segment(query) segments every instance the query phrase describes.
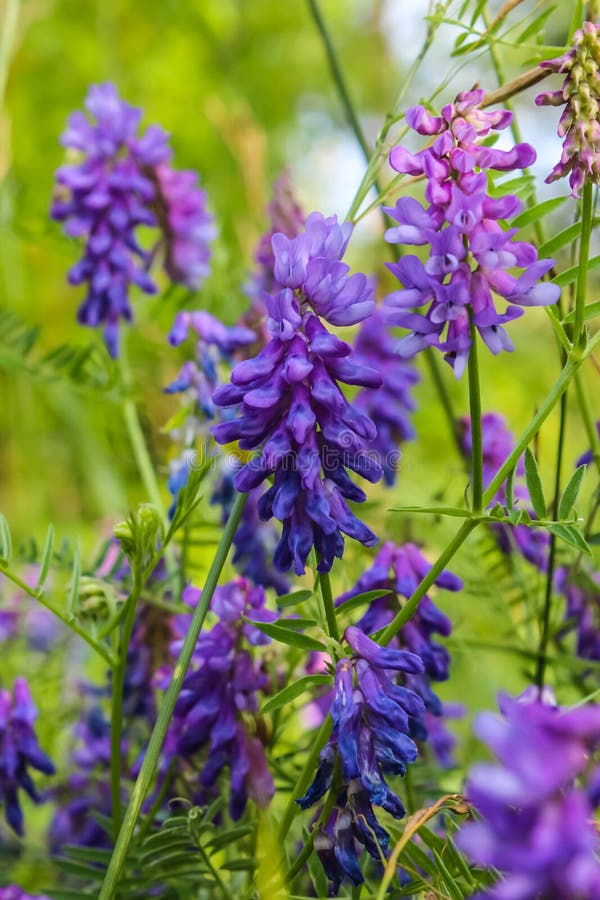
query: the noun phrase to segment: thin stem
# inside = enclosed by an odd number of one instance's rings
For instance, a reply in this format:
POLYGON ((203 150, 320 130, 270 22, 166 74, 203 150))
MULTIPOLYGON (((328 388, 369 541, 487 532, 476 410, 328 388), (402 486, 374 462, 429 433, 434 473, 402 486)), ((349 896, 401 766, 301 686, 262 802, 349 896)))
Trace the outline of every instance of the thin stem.
POLYGON ((431 377, 437 391, 440 402, 451 434, 459 456, 463 458, 464 454, 459 433, 457 426, 457 419, 453 407, 451 398, 440 370, 440 364, 436 355, 436 351, 431 347, 427 347, 424 351, 425 360, 430 372, 431 377))
POLYGON ((203 623, 238 526, 247 498, 247 494, 238 494, 235 500, 204 585, 199 603, 194 611, 179 657, 175 665, 172 678, 159 710, 157 720, 148 744, 144 758, 104 880, 98 900, 113 900, 116 891, 143 802, 155 775, 158 760, 179 694, 182 688, 203 623))
POLYGON ((319 580, 321 592, 326 619, 329 636, 337 642, 339 642, 339 631, 338 627, 330 580, 328 573, 320 573, 319 580))
POLYGON ((31 588, 17 576, 8 569, 0 567, 0 572, 13 583, 56 616, 61 621, 72 631, 80 637, 96 652, 106 661, 111 668, 114 666, 114 660, 108 648, 99 643, 80 626, 73 618, 57 609, 44 599, 43 594, 37 592, 31 588))
POLYGON ((365 157, 369 161, 371 153, 349 95, 348 89, 329 34, 320 10, 317 0, 308 0, 308 5, 313 19, 321 37, 326 53, 332 77, 344 108, 345 113, 365 157))
POLYGON ((588 395, 583 386, 579 371, 575 376, 575 386, 581 413, 589 442, 591 447, 595 466, 600 474, 600 439, 588 395))
POLYGON ((471 472, 472 494, 472 509, 475 514, 481 513, 483 506, 483 467, 482 444, 482 423, 481 402, 477 346, 478 336, 476 327, 470 314, 470 326, 471 344, 468 361, 469 402, 471 425, 471 472))
POLYGON ((575 299, 575 315, 573 343, 576 347, 581 343, 584 335, 584 309, 586 296, 590 243, 593 215, 593 190, 592 183, 588 180, 585 184, 583 190, 582 219, 582 227, 579 246, 579 262, 577 283, 575 299))
POLYGON ((296 799, 305 793, 312 780, 318 761, 320 753, 329 738, 332 726, 331 717, 327 716, 320 727, 314 738, 311 750, 296 783, 293 787, 289 801, 283 815, 278 834, 279 841, 282 845, 296 814, 299 810, 296 799))
MULTIPOLYGON (((563 394, 582 363, 582 358, 568 360, 556 382, 523 434, 484 492, 482 500, 484 507, 491 501, 504 481, 563 394)), ((417 611, 420 601, 434 582, 444 567, 452 558, 481 519, 467 519, 462 524, 453 538, 404 606, 384 630, 372 636, 383 645, 388 644, 397 633, 414 615, 417 611)))
MULTIPOLYGON (((536 669, 535 682, 539 688, 543 688, 546 665, 546 656, 550 632, 550 623, 556 555, 556 536, 551 532, 546 581, 546 585, 541 625, 541 629, 536 669)), ((553 518, 557 520, 559 506, 562 464, 566 429, 567 398, 566 391, 562 396, 560 402, 560 419, 555 476, 553 507, 553 518)))
POLYGON ((137 566, 134 573, 134 584, 133 589, 126 603, 126 612, 124 624, 119 640, 117 659, 112 675, 111 741, 110 779, 113 838, 116 842, 120 831, 122 816, 121 790, 122 758, 123 709, 124 689, 128 650, 134 625, 138 599, 141 592, 141 577, 137 566))

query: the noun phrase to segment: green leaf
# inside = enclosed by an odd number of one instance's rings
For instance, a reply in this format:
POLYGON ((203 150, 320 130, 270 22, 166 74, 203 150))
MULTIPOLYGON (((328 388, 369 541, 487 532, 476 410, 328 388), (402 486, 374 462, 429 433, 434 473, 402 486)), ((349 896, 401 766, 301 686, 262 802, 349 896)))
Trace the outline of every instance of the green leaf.
POLYGON ((296 617, 298 618, 278 619, 276 623, 279 627, 290 629, 294 631, 301 631, 307 628, 314 627, 318 625, 317 621, 312 618, 306 618, 296 617))
POLYGON ((225 862, 220 864, 220 868, 231 871, 246 871, 255 869, 258 865, 258 860, 254 858, 250 858, 234 860, 230 862, 225 862))
POLYGON ((469 518, 471 515, 469 511, 461 507, 443 506, 438 507, 404 506, 406 507, 390 508, 389 512, 418 513, 431 514, 435 515, 456 517, 461 518, 469 518))
POLYGON ((530 448, 526 448, 524 459, 526 484, 529 492, 533 508, 537 516, 541 519, 545 518, 547 508, 537 462, 530 448))
POLYGON ((289 685, 268 700, 261 708, 261 713, 271 712, 278 709, 291 702, 316 685, 331 685, 332 681, 330 676, 322 674, 317 674, 300 677, 296 682, 289 685))
POLYGON ((511 226, 520 228, 533 223, 543 218, 555 209, 562 205, 568 199, 567 195, 562 197, 554 198, 541 202, 526 210, 518 216, 511 222, 511 226))
POLYGON ((340 612, 347 612, 364 605, 372 602, 384 596, 389 596, 393 591, 379 589, 365 592, 356 595, 343 602, 338 608, 340 612))
POLYGON ((482 12, 487 4, 487 0, 478 0, 473 11, 470 21, 470 27, 473 28, 482 12))
POLYGON ((39 576, 36 590, 40 591, 43 587, 46 580, 52 559, 54 544, 54 528, 52 524, 49 524, 44 545, 41 556, 39 576))
POLYGON ((560 231, 553 237, 545 242, 540 246, 538 251, 540 257, 552 257, 559 250, 566 246, 570 245, 576 241, 581 231, 582 223, 580 220, 560 231))
POLYGON ((558 511, 558 515, 559 519, 566 519, 576 503, 577 498, 586 469, 584 464, 576 469, 564 490, 560 499, 558 511))
POLYGON ((464 900, 464 893, 456 883, 454 878, 446 866, 440 855, 434 849, 432 852, 438 868, 442 876, 443 881, 450 896, 455 900, 464 900))
POLYGON ((577 528, 571 525, 555 524, 547 525, 549 531, 567 544, 584 553, 591 556, 591 550, 587 543, 577 528))
POLYGON ((311 590, 305 589, 282 595, 277 598, 277 605, 281 607, 288 607, 296 605, 306 601, 311 597, 313 593, 311 590))
POLYGON ((278 642, 308 650, 314 650, 320 652, 327 652, 327 646, 313 638, 303 634, 299 634, 286 628, 274 623, 270 623, 256 622, 244 617, 245 621, 247 621, 274 640, 278 642))
MULTIPOLYGON (((578 277, 579 268, 578 264, 564 271, 552 279, 552 283, 556 284, 562 287, 567 286, 576 282, 578 277)), ((591 258, 588 263, 588 272, 600 266, 600 255, 591 258)))
MULTIPOLYGON (((600 301, 595 301, 584 306, 583 315, 583 319, 588 320, 600 315, 600 301)), ((574 322, 575 318, 575 310, 571 310, 562 320, 562 324, 569 324, 574 322)))
POLYGON ((77 601, 79 594, 79 584, 81 572, 81 550, 78 541, 75 545, 74 550, 71 578, 67 603, 67 613, 70 619, 75 618, 75 613, 77 601))
POLYGON ((541 12, 518 36, 515 41, 516 45, 526 43, 528 39, 537 33, 541 34, 541 33, 548 18, 556 11, 556 7, 553 6, 541 12))
POLYGON ((514 481, 516 469, 516 465, 510 471, 507 477, 505 489, 506 497, 506 507, 509 512, 513 510, 514 506, 514 481))
POLYGON ((10 562, 12 555, 12 543, 11 534, 8 522, 5 516, 0 513, 0 562, 7 564, 10 562))

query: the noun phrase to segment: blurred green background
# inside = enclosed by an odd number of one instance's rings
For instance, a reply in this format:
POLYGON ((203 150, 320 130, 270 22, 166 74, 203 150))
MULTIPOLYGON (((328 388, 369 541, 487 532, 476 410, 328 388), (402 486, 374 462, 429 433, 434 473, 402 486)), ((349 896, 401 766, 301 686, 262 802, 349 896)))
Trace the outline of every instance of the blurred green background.
MULTIPOLYGON (((246 303, 242 287, 252 267, 252 251, 263 228, 271 181, 288 165, 305 209, 344 216, 364 171, 364 161, 347 126, 316 29, 304 0, 85 0, 0 0, 0 508, 10 521, 16 544, 43 538, 49 520, 63 537, 81 540, 86 559, 135 504, 147 499, 133 460, 114 383, 114 370, 102 347, 101 335, 75 324, 82 291, 67 285, 66 272, 81 252, 48 217, 54 171, 64 158, 58 139, 70 111, 81 108, 89 84, 112 79, 125 99, 144 109, 144 124, 159 123, 171 133, 176 166, 197 168, 219 226, 213 273, 197 296, 178 290, 156 298, 133 295, 136 324, 123 335, 145 434, 167 500, 166 477, 171 441, 161 428, 177 409, 177 399, 161 393, 177 372, 186 350, 172 350, 165 337, 179 307, 207 308, 232 324, 246 303), (81 347, 97 345, 86 377, 65 377, 45 355, 64 344, 81 347), (39 328, 34 347, 30 328, 39 328)), ((444 697, 465 701, 471 709, 492 705, 499 686, 516 691, 524 686, 524 662, 510 653, 492 652, 484 641, 509 642, 514 623, 504 587, 524 579, 534 608, 543 596, 543 581, 525 562, 494 577, 484 541, 473 539, 452 566, 467 580, 463 595, 438 597, 454 622, 455 678, 443 689, 444 697)), ((382 0, 323 0, 323 8, 367 137, 373 141, 425 36, 427 4, 382 0)), ((369 516, 383 538, 424 540, 432 557, 452 534, 456 524, 380 513, 394 505, 460 501, 467 481, 425 364, 421 361, 422 381, 417 389, 416 442, 405 447, 398 484, 391 495, 376 487, 369 516)), ((510 328, 517 351, 494 358, 481 352, 483 408, 502 412, 517 435, 524 428, 558 374, 561 364, 545 310, 533 309, 510 328)), ((390 257, 376 210, 360 222, 350 254, 353 265, 381 276, 380 295, 391 285, 383 266, 390 257)), ((523 136, 540 146, 540 181, 553 165, 560 145, 554 140, 555 112, 533 108, 534 88, 519 98, 523 136)), ((432 93, 444 75, 458 67, 448 54, 459 29, 445 25, 405 99, 407 106, 432 93)), ((495 88, 497 78, 484 53, 460 71, 440 96, 443 102, 477 81, 495 88)), ((553 414, 536 443, 543 479, 551 497, 558 417, 553 414)), ((570 401, 565 474, 588 446, 573 397, 570 401)), ((352 547, 333 575, 339 588, 347 588, 364 566, 368 553, 352 547)), ((508 79, 530 64, 533 50, 502 45, 496 49, 508 79)), ((466 376, 458 385, 444 364, 441 371, 459 416, 467 412, 466 376)), ((545 43, 559 45, 565 40, 569 10, 563 8, 546 25, 545 43)), ((544 223, 548 236, 572 220, 576 211, 570 201, 544 223)), ((538 183, 539 199, 569 192, 564 183, 549 189, 538 183)), ((34 693, 56 707, 40 676, 33 679, 34 693)), ((597 372, 591 366, 585 379, 593 402, 597 394, 597 372)), ((518 18, 530 16, 536 3, 521 3, 518 18)), ((519 638, 530 645, 535 633, 528 625, 519 638)), ((589 474, 583 495, 589 499, 594 481, 589 474)), ((450 775, 448 787, 457 786, 461 778, 450 775)), ((568 266, 569 250, 558 263, 568 266)))

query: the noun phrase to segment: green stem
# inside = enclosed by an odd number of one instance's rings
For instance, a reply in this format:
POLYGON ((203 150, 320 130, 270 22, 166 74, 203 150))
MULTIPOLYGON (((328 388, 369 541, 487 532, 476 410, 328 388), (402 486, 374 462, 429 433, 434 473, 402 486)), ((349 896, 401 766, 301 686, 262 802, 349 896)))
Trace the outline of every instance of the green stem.
POLYGON ((122 406, 123 414, 133 452, 148 498, 157 509, 164 521, 166 519, 164 505, 141 425, 136 404, 131 398, 124 398, 122 406))
POLYGON ((337 642, 339 642, 339 633, 329 574, 327 573, 320 573, 319 578, 321 592, 326 619, 329 636, 337 642))
POLYGON ((424 352, 424 356, 430 372, 431 377, 437 391, 447 423, 459 456, 463 459, 464 455, 459 432, 457 426, 457 421, 450 396, 440 370, 440 364, 436 355, 436 351, 431 347, 427 347, 424 352))
POLYGON ((134 584, 133 589, 126 603, 126 612, 124 624, 119 640, 117 660, 112 675, 111 741, 110 781, 113 834, 113 840, 117 840, 121 826, 122 814, 121 791, 123 715, 123 699, 128 650, 134 625, 138 599, 141 592, 141 577, 137 566, 134 573, 134 584))
POLYGON ((159 710, 157 720, 148 744, 144 758, 105 877, 98 900, 113 900, 116 891, 143 802, 153 780, 162 746, 207 612, 239 523, 247 498, 247 494, 238 494, 235 500, 204 585, 199 603, 194 611, 180 654, 173 671, 173 676, 159 710))
POLYGON ((315 735, 311 750, 296 783, 293 788, 279 828, 278 837, 282 845, 299 808, 295 800, 304 794, 312 781, 317 766, 320 753, 329 738, 332 726, 332 719, 328 715, 315 735))
MULTIPOLYGON (((550 537, 550 542, 543 612, 542 617, 536 669, 535 682, 539 689, 543 687, 547 660, 546 656, 550 633, 550 623, 556 555, 556 536, 552 533, 550 537)), ((566 391, 562 396, 560 402, 560 419, 555 476, 553 507, 553 518, 557 520, 560 496, 561 476, 566 428, 567 396, 566 391)))
POLYGON ((591 231, 592 227, 593 197, 592 193, 593 189, 592 183, 588 180, 585 184, 583 190, 582 219, 582 227, 579 246, 579 262, 577 283, 575 299, 575 317, 573 343, 575 347, 581 344, 584 333, 584 311, 586 295, 591 231))
POLYGON ((471 455, 472 507, 474 514, 482 513, 483 505, 483 467, 482 444, 482 418, 477 345, 478 333, 470 314, 470 326, 471 344, 468 361, 469 402, 471 425, 471 442, 472 446, 471 455))
POLYGON ((54 607, 49 602, 44 599, 43 594, 37 592, 31 588, 17 576, 6 568, 0 567, 0 572, 13 583, 56 616, 61 621, 72 631, 80 637, 96 652, 105 660, 112 669, 114 664, 114 660, 109 650, 98 642, 81 627, 75 620, 54 607))
POLYGON ((579 405, 587 435, 592 451, 595 466, 600 474, 600 439, 588 395, 583 386, 579 371, 575 376, 575 386, 579 405))
MULTIPOLYGON (((482 500, 484 507, 492 500, 510 472, 517 463, 522 454, 560 399, 582 363, 582 358, 568 360, 556 382, 523 434, 484 492, 482 500)), ((455 535, 408 601, 384 630, 372 636, 383 645, 388 644, 397 633, 415 614, 421 600, 443 569, 452 558, 481 519, 468 519, 463 522, 455 535)))
POLYGON ((367 162, 370 160, 371 152, 359 122, 353 105, 351 101, 346 83, 342 73, 340 65, 327 28, 321 13, 317 0, 308 0, 308 5, 313 19, 321 37, 324 46, 333 80, 343 105, 347 119, 355 135, 367 162))

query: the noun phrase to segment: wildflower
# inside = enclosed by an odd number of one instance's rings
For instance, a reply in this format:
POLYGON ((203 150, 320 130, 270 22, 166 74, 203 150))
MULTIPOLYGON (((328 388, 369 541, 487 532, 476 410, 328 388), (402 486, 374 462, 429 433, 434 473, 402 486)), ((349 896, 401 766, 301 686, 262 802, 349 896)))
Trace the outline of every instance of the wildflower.
POLYGON ((206 242, 212 234, 211 218, 205 208, 204 194, 194 187, 195 175, 189 172, 174 172, 170 166, 171 151, 167 143, 168 135, 159 126, 150 126, 142 135, 138 134, 142 111, 120 99, 114 84, 106 83, 90 87, 85 105, 93 121, 80 111, 71 115, 60 142, 82 161, 68 163, 56 171, 57 190, 51 209, 52 219, 65 222, 67 236, 85 239, 84 256, 70 269, 69 280, 72 285, 87 283, 87 295, 78 312, 79 323, 93 327, 103 325, 106 344, 111 355, 118 356, 119 320, 132 321, 133 316, 129 300, 130 286, 135 285, 148 294, 156 293, 156 285, 148 273, 151 262, 164 242, 165 269, 172 280, 196 288, 206 273, 209 253, 206 242), (137 229, 141 226, 158 227, 163 234, 153 249, 145 250, 138 241, 137 229))
POLYGON ((538 260, 534 246, 514 240, 516 229, 504 230, 499 221, 516 216, 522 203, 513 194, 493 199, 487 192, 486 169, 505 172, 528 167, 535 159, 535 151, 529 144, 520 144, 507 152, 476 143, 494 130, 505 128, 513 118, 508 111, 486 112, 479 108, 484 91, 475 90, 457 95, 455 102, 444 107, 440 117, 431 116, 423 106, 409 109, 405 115, 409 126, 423 136, 438 135, 432 145, 415 155, 398 146, 390 153, 390 165, 400 173, 425 176, 427 208, 411 197, 403 197, 385 211, 400 224, 387 230, 386 239, 390 242, 430 247, 426 264, 416 256, 407 255, 388 266, 404 287, 386 297, 384 308, 388 323, 409 329, 410 334, 401 340, 396 350, 406 358, 431 345, 441 349, 459 379, 466 365, 471 345, 470 320, 492 353, 515 349, 503 326, 523 314, 523 307, 556 303, 560 294, 559 286, 539 281, 553 265, 553 259, 538 260), (497 312, 493 294, 502 297, 509 305, 504 313, 497 312), (507 271, 517 267, 525 269, 518 277, 507 271), (425 316, 412 310, 427 306, 425 316))
MULTIPOLYGON (((501 523, 493 523, 491 527, 500 548, 505 554, 510 554, 516 549, 529 562, 541 571, 545 571, 547 566, 548 547, 550 539, 548 532, 541 528, 534 528, 523 525, 512 526, 501 523)), ((482 437, 483 483, 485 489, 514 448, 514 439, 503 417, 496 413, 489 413, 482 416, 482 437)), ((458 423, 464 455, 471 456, 471 423, 469 417, 464 417, 458 423)), ((513 487, 514 500, 525 504, 530 504, 529 494, 525 484, 516 480, 513 487)), ((502 483, 491 504, 498 503, 506 505, 506 484, 502 483)), ((524 463, 520 458, 515 470, 515 475, 521 479, 524 474, 524 463)), ((525 506, 531 518, 536 519, 535 513, 529 506, 525 506)))
POLYGON ((343 635, 353 652, 352 658, 340 660, 336 667, 331 714, 334 724, 331 737, 321 752, 316 776, 304 796, 296 801, 303 810, 315 805, 331 788, 336 792, 335 808, 327 827, 319 830, 315 838, 315 848, 335 891, 346 876, 356 885, 363 881, 355 841, 363 845, 371 856, 379 862, 389 847, 389 835, 377 820, 372 806, 380 806, 398 820, 406 814, 402 803, 386 782, 384 774, 404 775, 408 765, 417 758, 417 748, 410 736, 411 720, 423 715, 423 701, 412 691, 395 684, 390 676, 392 672, 415 674, 424 672, 423 662, 415 654, 402 650, 380 647, 358 628, 350 626, 343 635))
POLYGON ((566 597, 565 624, 561 631, 562 636, 574 631, 576 636, 576 655, 582 659, 600 660, 600 573, 588 571, 584 566, 571 571, 565 566, 558 569, 555 576, 555 589, 566 597))
POLYGON ((15 884, 4 887, 0 887, 0 900, 49 900, 49 898, 44 895, 31 895, 15 884))
MULTIPOLYGON (((276 616, 265 608, 265 595, 262 587, 253 587, 244 579, 239 579, 217 588, 210 607, 219 619, 211 630, 201 635, 196 646, 191 670, 186 677, 175 711, 176 754, 189 759, 205 748, 208 752, 200 776, 200 786, 205 793, 213 788, 220 773, 227 766, 230 770, 230 815, 235 821, 241 817, 249 797, 260 806, 267 806, 274 792, 273 780, 267 765, 263 744, 257 732, 258 695, 268 688, 268 679, 260 667, 256 665, 249 650, 241 645, 242 638, 252 647, 270 641, 255 625, 244 621, 243 617, 258 621, 272 621, 276 616), (255 733, 251 732, 247 723, 254 717, 255 733)), ((197 603, 201 592, 189 586, 184 592, 183 601, 193 604, 197 603)), ((172 644, 172 653, 177 654, 181 641, 172 644)), ((181 620, 182 636, 187 624, 181 620)))
POLYGON ((23 815, 19 798, 19 791, 24 790, 36 803, 40 800, 28 769, 33 768, 49 776, 56 772, 51 760, 40 749, 34 729, 37 711, 33 703, 27 682, 23 677, 15 678, 13 693, 6 689, 0 690, 0 801, 4 806, 4 813, 7 824, 19 835, 23 836, 23 815))
POLYGON ((272 293, 283 286, 276 283, 274 273, 276 260, 272 246, 272 239, 275 234, 282 234, 289 239, 294 239, 303 231, 306 217, 295 197, 290 172, 286 169, 273 184, 273 197, 267 208, 269 227, 261 236, 254 257, 258 267, 250 287, 250 296, 262 304, 264 316, 266 312, 262 298, 262 292, 272 293))
POLYGON ((531 689, 516 700, 502 695, 500 702, 501 718, 488 713, 480 714, 476 721, 476 732, 497 757, 498 763, 479 763, 472 768, 467 785, 467 794, 482 818, 464 826, 458 836, 459 845, 477 865, 492 867, 501 873, 501 880, 477 895, 490 900, 556 898, 563 900, 600 897, 600 864, 598 860, 598 837, 593 820, 593 806, 584 786, 574 783, 587 770, 590 754, 600 744, 600 709, 591 705, 570 710, 556 707, 547 692, 531 689))
POLYGON ((582 27, 573 34, 573 47, 560 57, 540 63, 542 67, 565 76, 561 90, 540 93, 535 99, 536 106, 565 106, 558 124, 558 134, 564 141, 560 160, 545 180, 550 183, 568 175, 573 196, 577 197, 586 180, 598 184, 600 180, 600 76, 598 71, 600 64, 600 25, 585 21, 582 27))
POLYGON ((364 501, 366 494, 351 481, 347 468, 374 482, 381 477, 381 469, 366 452, 377 431, 368 416, 348 402, 340 389, 339 383, 376 387, 382 382, 378 372, 354 362, 350 346, 328 331, 321 320, 337 325, 352 325, 362 320, 373 311, 372 286, 363 274, 348 275, 348 267, 341 261, 353 227, 314 213, 307 219, 305 232, 291 240, 280 234, 273 235, 274 277, 281 289, 265 296, 270 340, 256 358, 243 361, 232 370, 231 384, 217 389, 213 399, 218 406, 240 406, 239 417, 212 428, 218 442, 224 444, 237 440, 242 450, 260 449, 258 455, 243 467, 235 478, 236 489, 247 493, 273 474, 273 484, 260 499, 259 512, 264 521, 274 516, 283 522, 283 533, 274 557, 275 567, 285 572, 293 565, 297 575, 302 573, 312 545, 320 556, 319 571, 329 571, 335 556, 342 557, 344 546, 343 532, 371 547, 378 538, 351 512, 345 500, 364 501))
POLYGON ((385 325, 381 311, 377 309, 374 314, 362 323, 354 345, 355 360, 378 371, 383 379, 381 387, 375 391, 367 389, 360 390, 354 399, 355 406, 365 412, 375 424, 378 433, 370 446, 370 452, 378 456, 383 469, 384 482, 390 487, 395 483, 400 443, 414 438, 415 432, 409 417, 416 407, 410 392, 420 378, 415 368, 396 353, 396 342, 392 337, 385 325))
MULTIPOLYGON (((429 596, 425 595, 420 602, 416 614, 398 633, 394 645, 418 656, 423 664, 423 671, 403 676, 403 685, 421 698, 424 704, 423 715, 412 720, 410 735, 415 741, 429 741, 430 731, 434 734, 433 751, 440 747, 439 761, 445 764, 451 759, 450 752, 455 740, 445 729, 443 722, 445 713, 444 706, 431 687, 432 683, 448 680, 450 659, 447 649, 432 639, 434 634, 448 636, 452 629, 451 622, 435 605, 429 596)), ((352 589, 340 597, 336 603, 343 609, 344 602, 359 594, 374 590, 390 592, 372 601, 356 626, 368 635, 385 627, 393 618, 398 609, 400 598, 410 598, 431 567, 417 546, 411 543, 397 546, 392 542, 386 542, 377 553, 372 566, 363 573, 352 589)), ((445 569, 434 582, 438 587, 452 591, 462 590, 462 580, 445 569)), ((450 713, 459 712, 451 707, 450 713)))

